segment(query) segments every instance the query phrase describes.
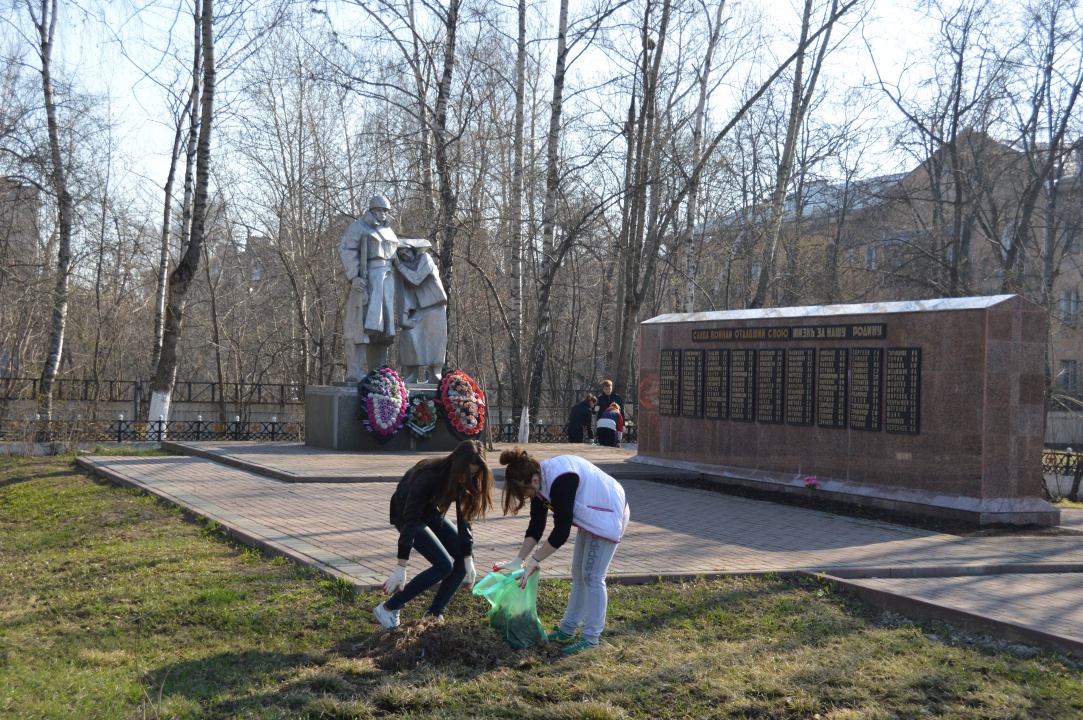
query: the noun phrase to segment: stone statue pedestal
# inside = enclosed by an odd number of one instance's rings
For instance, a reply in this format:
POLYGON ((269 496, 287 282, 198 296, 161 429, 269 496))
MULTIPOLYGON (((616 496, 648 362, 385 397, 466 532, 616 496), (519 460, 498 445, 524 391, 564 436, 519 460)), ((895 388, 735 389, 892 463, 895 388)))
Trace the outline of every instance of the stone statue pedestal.
MULTIPOLYGON (((329 386, 305 386, 305 445, 332 450, 370 452, 451 452, 461 441, 453 435, 446 422, 443 408, 437 403, 438 423, 428 439, 418 440, 405 426, 387 441, 380 443, 357 417, 360 401, 355 383, 340 383, 329 386)), ((406 387, 411 397, 418 393, 435 399, 438 389, 436 385, 407 383, 406 387)))

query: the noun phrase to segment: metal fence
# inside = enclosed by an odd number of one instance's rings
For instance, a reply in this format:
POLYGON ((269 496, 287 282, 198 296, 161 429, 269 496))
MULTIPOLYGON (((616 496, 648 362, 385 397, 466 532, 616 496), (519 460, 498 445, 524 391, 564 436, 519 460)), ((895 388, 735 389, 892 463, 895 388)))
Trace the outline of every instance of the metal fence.
MULTIPOLYGON (((530 443, 568 443, 566 428, 562 425, 552 424, 530 423, 530 443)), ((514 443, 518 441, 519 426, 511 421, 498 425, 492 425, 492 442, 514 443)), ((626 423, 621 443, 629 444, 638 442, 637 428, 634 424, 626 423)))
MULTIPOLYGON (((173 387, 172 402, 211 403, 251 403, 289 405, 304 404, 304 385, 285 383, 221 383, 205 381, 177 381, 173 387)), ((122 380, 56 379, 54 383, 53 396, 55 400, 64 401, 101 402, 136 402, 148 400, 150 395, 150 381, 122 380)), ((29 400, 38 398, 41 392, 41 382, 39 378, 9 377, 0 379, 0 400, 29 400)))
POLYGON ((128 421, 119 419, 111 422, 74 420, 60 420, 48 422, 36 420, 24 422, 10 421, 0 423, 0 440, 16 442, 160 442, 165 439, 194 441, 207 440, 259 441, 300 441, 304 439, 304 423, 294 421, 280 422, 275 419, 268 422, 256 422, 237 420, 227 422, 189 421, 128 421))

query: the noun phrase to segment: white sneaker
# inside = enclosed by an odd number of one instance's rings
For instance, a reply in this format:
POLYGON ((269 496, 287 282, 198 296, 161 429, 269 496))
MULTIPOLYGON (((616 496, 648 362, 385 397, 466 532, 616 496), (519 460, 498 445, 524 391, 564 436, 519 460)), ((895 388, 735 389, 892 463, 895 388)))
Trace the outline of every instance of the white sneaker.
POLYGON ((386 608, 384 603, 382 603, 373 609, 373 613, 379 623, 386 629, 390 629, 399 626, 399 611, 393 611, 386 608))

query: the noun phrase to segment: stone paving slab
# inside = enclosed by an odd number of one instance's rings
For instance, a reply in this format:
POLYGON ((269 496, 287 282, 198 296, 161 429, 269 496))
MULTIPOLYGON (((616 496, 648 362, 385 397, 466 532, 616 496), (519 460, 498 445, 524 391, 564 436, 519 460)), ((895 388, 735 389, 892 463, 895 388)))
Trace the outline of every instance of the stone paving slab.
MULTIPOLYGON (((1021 537, 961 537, 637 479, 623 479, 632 515, 630 525, 611 567, 612 580, 639 583, 657 577, 675 578, 773 572, 814 572, 834 576, 842 586, 883 607, 895 607, 909 616, 937 617, 1065 651, 1083 654, 1083 641, 1074 627, 1083 624, 1079 590, 1083 590, 1083 536, 1021 537)), ((199 457, 82 457, 79 464, 124 485, 136 486, 219 522, 242 541, 308 563, 333 576, 343 576, 362 589, 378 588, 394 566, 397 532, 387 521, 393 483, 287 483, 199 457)), ((516 554, 528 521, 525 516, 500 517, 498 496, 493 516, 475 524, 475 551, 479 572, 516 554)), ((563 548, 544 568, 546 578, 567 578, 571 548, 563 548)), ((1064 513, 1065 524, 1083 528, 1083 509, 1064 513)))
MULTIPOLYGON (((366 452, 334 451, 311 447, 299 442, 165 441, 162 449, 182 455, 203 458, 286 482, 315 483, 397 482, 408 469, 421 459, 440 456, 444 452, 366 452)), ((540 459, 573 452, 587 459, 618 479, 699 479, 699 472, 645 466, 627 461, 636 454, 634 449, 562 443, 530 444, 530 454, 540 459)), ((496 478, 502 480, 503 468, 497 462, 501 451, 515 446, 497 442, 487 457, 496 478)))
POLYGON ((1010 574, 969 577, 949 577, 914 579, 868 579, 841 581, 843 585, 860 597, 882 607, 886 607, 912 618, 929 618, 949 621, 967 628, 1030 644, 1034 644, 1076 655, 1083 655, 1083 572, 1068 574, 1010 574))

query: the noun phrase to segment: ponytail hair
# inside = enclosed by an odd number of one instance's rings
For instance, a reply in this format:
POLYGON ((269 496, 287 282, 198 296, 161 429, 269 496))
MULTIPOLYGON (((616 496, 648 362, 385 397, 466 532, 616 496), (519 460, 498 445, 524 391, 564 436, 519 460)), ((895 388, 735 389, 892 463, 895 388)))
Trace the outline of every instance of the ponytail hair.
POLYGON ((525 504, 533 485, 533 477, 541 473, 540 464, 523 449, 517 446, 501 453, 499 460, 500 464, 506 466, 503 496, 503 511, 504 515, 517 513, 525 504))

